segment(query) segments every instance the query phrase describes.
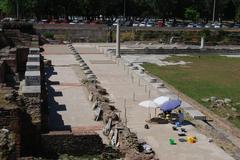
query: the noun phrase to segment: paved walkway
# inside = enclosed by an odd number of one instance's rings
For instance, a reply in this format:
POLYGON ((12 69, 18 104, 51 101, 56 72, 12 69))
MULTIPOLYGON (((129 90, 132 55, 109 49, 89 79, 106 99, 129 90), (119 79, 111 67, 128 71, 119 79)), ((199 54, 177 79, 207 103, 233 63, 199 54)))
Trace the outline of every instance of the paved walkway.
POLYGON ((88 100, 88 95, 84 86, 80 83, 82 77, 80 72, 80 67, 78 63, 73 56, 67 46, 59 45, 45 45, 44 48, 45 49, 44 56, 47 59, 52 60, 53 68, 50 68, 46 71, 49 78, 48 86, 49 94, 48 101, 49 99, 49 129, 52 131, 66 130, 79 131, 100 131, 102 128, 101 122, 95 122, 93 119, 93 112, 91 109, 91 104, 88 100))
MULTIPOLYGON (((233 158, 231 157, 220 148, 213 143, 209 143, 207 137, 201 134, 191 125, 186 125, 185 127, 188 131, 188 135, 193 135, 197 137, 198 141, 196 144, 190 144, 178 142, 178 136, 176 132, 172 130, 172 124, 151 124, 149 130, 144 129, 145 120, 149 117, 147 110, 138 106, 138 102, 149 99, 149 89, 148 84, 140 80, 140 86, 138 78, 132 76, 122 65, 116 63, 110 62, 110 57, 106 57, 105 55, 100 53, 96 54, 98 52, 92 48, 90 53, 89 51, 89 46, 82 46, 79 44, 75 44, 75 48, 83 53, 81 55, 85 61, 93 71, 96 75, 104 88, 106 88, 110 95, 110 97, 115 103, 118 109, 122 111, 121 113, 121 117, 123 120, 124 110, 124 102, 126 99, 127 117, 128 127, 133 131, 137 133, 138 137, 145 140, 152 146, 156 153, 159 158, 165 160, 167 159, 172 160, 218 160, 233 160, 233 158), (172 137, 177 141, 177 145, 169 145, 168 139, 172 137)), ((151 99, 155 98, 164 94, 150 88, 150 97, 151 99)), ((151 111, 152 115, 154 115, 154 111, 151 111)))

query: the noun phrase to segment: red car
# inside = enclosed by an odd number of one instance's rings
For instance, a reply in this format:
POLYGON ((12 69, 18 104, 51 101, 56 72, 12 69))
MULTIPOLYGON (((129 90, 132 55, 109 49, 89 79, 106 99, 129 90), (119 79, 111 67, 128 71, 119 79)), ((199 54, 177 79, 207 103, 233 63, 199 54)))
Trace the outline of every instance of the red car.
POLYGON ((157 21, 155 24, 156 27, 164 27, 164 22, 162 21, 157 21))

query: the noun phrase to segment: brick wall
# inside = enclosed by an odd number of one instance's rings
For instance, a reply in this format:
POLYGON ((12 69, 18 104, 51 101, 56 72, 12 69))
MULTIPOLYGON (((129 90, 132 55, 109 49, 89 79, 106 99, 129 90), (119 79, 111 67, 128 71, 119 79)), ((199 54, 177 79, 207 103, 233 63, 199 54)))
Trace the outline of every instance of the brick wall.
POLYGON ((6 82, 5 81, 5 65, 4 61, 0 61, 0 83, 6 82))
POLYGON ((17 159, 17 157, 20 157, 20 145, 21 141, 20 134, 20 116, 19 116, 21 111, 20 110, 16 108, 8 109, 4 109, 4 108, 0 106, 0 129, 5 128, 9 130, 10 132, 11 133, 15 135, 15 141, 14 139, 15 146, 14 150, 11 151, 9 155, 8 154, 9 159, 17 159))
POLYGON ((11 70, 12 72, 16 73, 17 69, 16 60, 16 58, 12 58, 11 57, 7 58, 2 58, 2 60, 4 60, 6 64, 11 70))
POLYGON ((17 131, 18 133, 20 129, 19 126, 19 110, 17 109, 5 109, 0 107, 0 128, 3 128, 4 127, 8 129, 17 133, 17 131))

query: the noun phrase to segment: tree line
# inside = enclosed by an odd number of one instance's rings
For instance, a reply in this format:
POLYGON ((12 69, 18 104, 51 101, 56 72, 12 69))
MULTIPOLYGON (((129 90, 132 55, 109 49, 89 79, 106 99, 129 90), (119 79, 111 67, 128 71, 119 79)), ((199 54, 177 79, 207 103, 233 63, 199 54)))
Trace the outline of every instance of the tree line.
POLYGON ((2 15, 15 16, 19 13, 19 17, 24 18, 36 17, 40 19, 43 18, 61 17, 78 16, 82 16, 86 17, 90 19, 98 16, 103 14, 103 17, 117 17, 121 16, 126 15, 126 17, 143 17, 166 18, 179 18, 184 19, 186 10, 192 10, 198 13, 196 18, 206 19, 209 20, 212 18, 214 1, 216 5, 216 18, 236 20, 240 20, 240 0, 0 0, 0 11, 2 15))

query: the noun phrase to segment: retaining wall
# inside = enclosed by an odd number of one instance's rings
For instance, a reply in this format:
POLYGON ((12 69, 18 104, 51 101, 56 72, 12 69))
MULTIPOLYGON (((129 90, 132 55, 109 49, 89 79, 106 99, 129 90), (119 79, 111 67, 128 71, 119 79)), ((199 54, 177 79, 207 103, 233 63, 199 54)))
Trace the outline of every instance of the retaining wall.
MULTIPOLYGON (((121 49, 121 54, 130 54, 128 55, 135 54, 216 54, 233 55, 238 55, 240 54, 240 50, 238 49, 121 49)), ((108 49, 108 51, 115 53, 115 49, 108 49)))

